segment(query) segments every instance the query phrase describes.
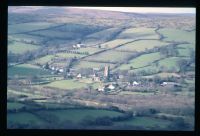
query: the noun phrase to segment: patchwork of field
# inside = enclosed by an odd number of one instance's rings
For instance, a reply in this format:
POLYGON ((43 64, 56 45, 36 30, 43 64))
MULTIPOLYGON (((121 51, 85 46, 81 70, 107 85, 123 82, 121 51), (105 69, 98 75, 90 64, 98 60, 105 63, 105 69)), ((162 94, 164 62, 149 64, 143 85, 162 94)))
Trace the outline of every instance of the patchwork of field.
POLYGON ((15 54, 22 54, 28 51, 33 51, 39 49, 40 47, 35 45, 23 43, 22 42, 18 42, 14 41, 13 43, 8 45, 8 53, 11 52, 15 54))
POLYGON ((117 48, 116 49, 116 50, 129 51, 134 51, 141 52, 146 50, 155 48, 156 47, 162 47, 167 45, 169 44, 161 41, 155 40, 137 40, 139 41, 135 41, 131 43, 126 44, 117 48))

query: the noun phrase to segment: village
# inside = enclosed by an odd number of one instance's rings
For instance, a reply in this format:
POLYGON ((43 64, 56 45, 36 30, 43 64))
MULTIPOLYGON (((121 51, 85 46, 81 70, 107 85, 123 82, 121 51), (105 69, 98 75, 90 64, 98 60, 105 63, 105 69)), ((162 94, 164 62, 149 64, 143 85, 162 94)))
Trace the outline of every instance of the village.
MULTIPOLYGON (((56 61, 58 61, 59 62, 64 60, 60 59, 55 59, 53 64, 52 65, 47 63, 46 64, 41 66, 44 70, 50 71, 52 75, 56 75, 63 76, 63 79, 74 79, 78 80, 85 79, 89 80, 94 83, 99 83, 99 86, 96 88, 92 88, 95 90, 99 92, 103 92, 106 94, 110 94, 114 93, 115 94, 121 91, 126 88, 126 90, 144 90, 148 88, 149 89, 154 89, 158 86, 163 87, 178 87, 182 86, 179 83, 170 81, 149 82, 143 82, 139 80, 134 80, 133 81, 134 77, 130 79, 130 75, 124 74, 120 74, 116 72, 111 72, 110 67, 109 65, 106 65, 102 68, 95 67, 91 70, 86 69, 85 71, 81 71, 74 68, 66 67, 68 66, 62 67, 64 66, 55 65, 56 61)), ((87 46, 84 44, 78 44, 80 43, 71 46, 75 49, 81 48, 85 48, 87 46)), ((68 62, 70 61, 65 59, 66 63, 70 63, 68 62)), ((56 79, 57 78, 53 79, 56 80, 56 79)))

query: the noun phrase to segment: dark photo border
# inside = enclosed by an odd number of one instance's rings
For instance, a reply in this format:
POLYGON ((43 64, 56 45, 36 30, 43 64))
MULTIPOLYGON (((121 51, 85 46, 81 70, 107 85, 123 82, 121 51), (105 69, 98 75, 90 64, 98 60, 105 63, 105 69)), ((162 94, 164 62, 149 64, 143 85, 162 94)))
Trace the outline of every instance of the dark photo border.
POLYGON ((0 135, 5 136, 9 135, 18 136, 27 136, 32 135, 41 136, 39 135, 46 136, 50 136, 73 135, 86 135, 88 136, 93 135, 97 135, 102 136, 111 135, 116 136, 114 135, 123 136, 129 135, 136 136, 151 136, 149 135, 156 136, 199 136, 200 122, 196 120, 200 120, 199 116, 200 112, 200 106, 199 108, 200 100, 200 94, 199 89, 200 91, 199 82, 200 72, 199 63, 200 53, 198 44, 200 46, 199 39, 199 30, 200 30, 199 26, 200 16, 199 18, 200 5, 197 4, 198 0, 138 0, 11 0, 5 1, 7 0, 1 0, 0 9, 0 16, 1 26, 0 30, 1 32, 0 37, 1 43, 0 48, 1 46, 0 53, 1 57, 0 58, 0 79, 1 77, 0 84, 1 88, 0 89, 0 120, 0 135), (124 7, 196 7, 196 57, 195 80, 195 131, 152 131, 146 130, 142 131, 134 130, 117 130, 113 131, 107 130, 60 130, 38 129, 33 129, 29 130, 25 129, 7 129, 7 30, 8 6, 111 6, 115 7, 119 6, 124 7))

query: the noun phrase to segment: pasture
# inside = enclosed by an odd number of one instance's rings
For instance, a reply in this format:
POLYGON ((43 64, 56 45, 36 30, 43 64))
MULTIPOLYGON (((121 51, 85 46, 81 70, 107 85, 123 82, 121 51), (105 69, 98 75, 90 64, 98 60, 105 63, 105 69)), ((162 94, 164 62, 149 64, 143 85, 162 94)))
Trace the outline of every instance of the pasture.
POLYGON ((37 66, 29 64, 21 64, 19 65, 18 65, 11 67, 8 68, 8 76, 11 77, 17 76, 21 77, 32 76, 37 76, 35 75, 39 76, 50 75, 50 72, 44 70, 37 66))
POLYGON ((70 90, 75 89, 86 88, 87 86, 87 84, 83 83, 73 80, 58 80, 60 81, 55 81, 48 84, 42 85, 44 86, 53 87, 61 89, 70 90))
POLYGON ((22 23, 18 24, 8 25, 8 34, 24 33, 31 31, 37 31, 35 30, 45 29, 55 26, 60 25, 55 23, 41 22, 29 22, 27 23, 22 23))
POLYGON ((105 63, 95 62, 87 61, 81 60, 83 61, 80 61, 72 67, 79 69, 84 68, 102 68, 106 66, 107 65, 108 65, 112 68, 114 65, 109 63, 105 63))
POLYGON ((194 45, 195 41, 195 31, 188 32, 188 31, 176 29, 166 28, 162 28, 164 29, 160 29, 159 32, 163 35, 164 35, 165 38, 162 40, 167 41, 174 41, 181 42, 185 41, 191 43, 193 43, 194 45))
POLYGON ((155 33, 155 29, 157 28, 138 27, 136 28, 135 27, 131 28, 125 29, 125 31, 124 31, 118 35, 118 38, 127 39, 159 39, 159 36, 155 33))
POLYGON ((110 51, 107 51, 97 54, 90 56, 85 58, 84 60, 93 61, 99 61, 114 62, 120 62, 125 60, 131 56, 133 54, 129 52, 121 52, 113 50, 108 50, 110 51))
POLYGON ((32 51, 36 50, 40 48, 40 46, 37 46, 32 44, 28 44, 20 42, 18 42, 14 41, 13 43, 8 45, 8 53, 11 52, 15 54, 22 54, 28 51, 32 51))
POLYGON ((168 45, 167 43, 161 41, 155 40, 137 40, 139 41, 135 41, 124 45, 117 48, 115 49, 118 50, 127 51, 131 51, 144 52, 145 50, 152 49, 156 47, 160 47, 168 45))
POLYGON ((133 59, 128 62, 128 64, 123 64, 119 67, 118 68, 118 69, 123 70, 128 70, 131 68, 129 67, 137 68, 146 67, 144 66, 150 65, 155 61, 161 59, 161 57, 160 52, 155 52, 157 53, 151 53, 142 55, 133 59))
POLYGON ((114 48, 120 45, 133 41, 133 39, 114 39, 116 40, 109 41, 102 44, 101 45, 102 48, 114 48))

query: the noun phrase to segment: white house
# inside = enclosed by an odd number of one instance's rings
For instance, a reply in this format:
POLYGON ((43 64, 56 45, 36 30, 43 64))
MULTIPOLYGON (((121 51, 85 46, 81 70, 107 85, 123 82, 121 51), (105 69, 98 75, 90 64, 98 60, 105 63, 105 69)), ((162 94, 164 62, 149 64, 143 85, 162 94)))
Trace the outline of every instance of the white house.
POLYGON ((107 87, 112 90, 115 89, 115 86, 111 84, 107 87))
POLYGON ((140 85, 139 84, 139 83, 135 81, 131 84, 134 86, 140 85))
POLYGON ((77 78, 81 78, 83 76, 79 73, 77 76, 77 78))
POLYGON ((64 72, 64 70, 65 69, 61 68, 60 67, 59 72, 64 72))

